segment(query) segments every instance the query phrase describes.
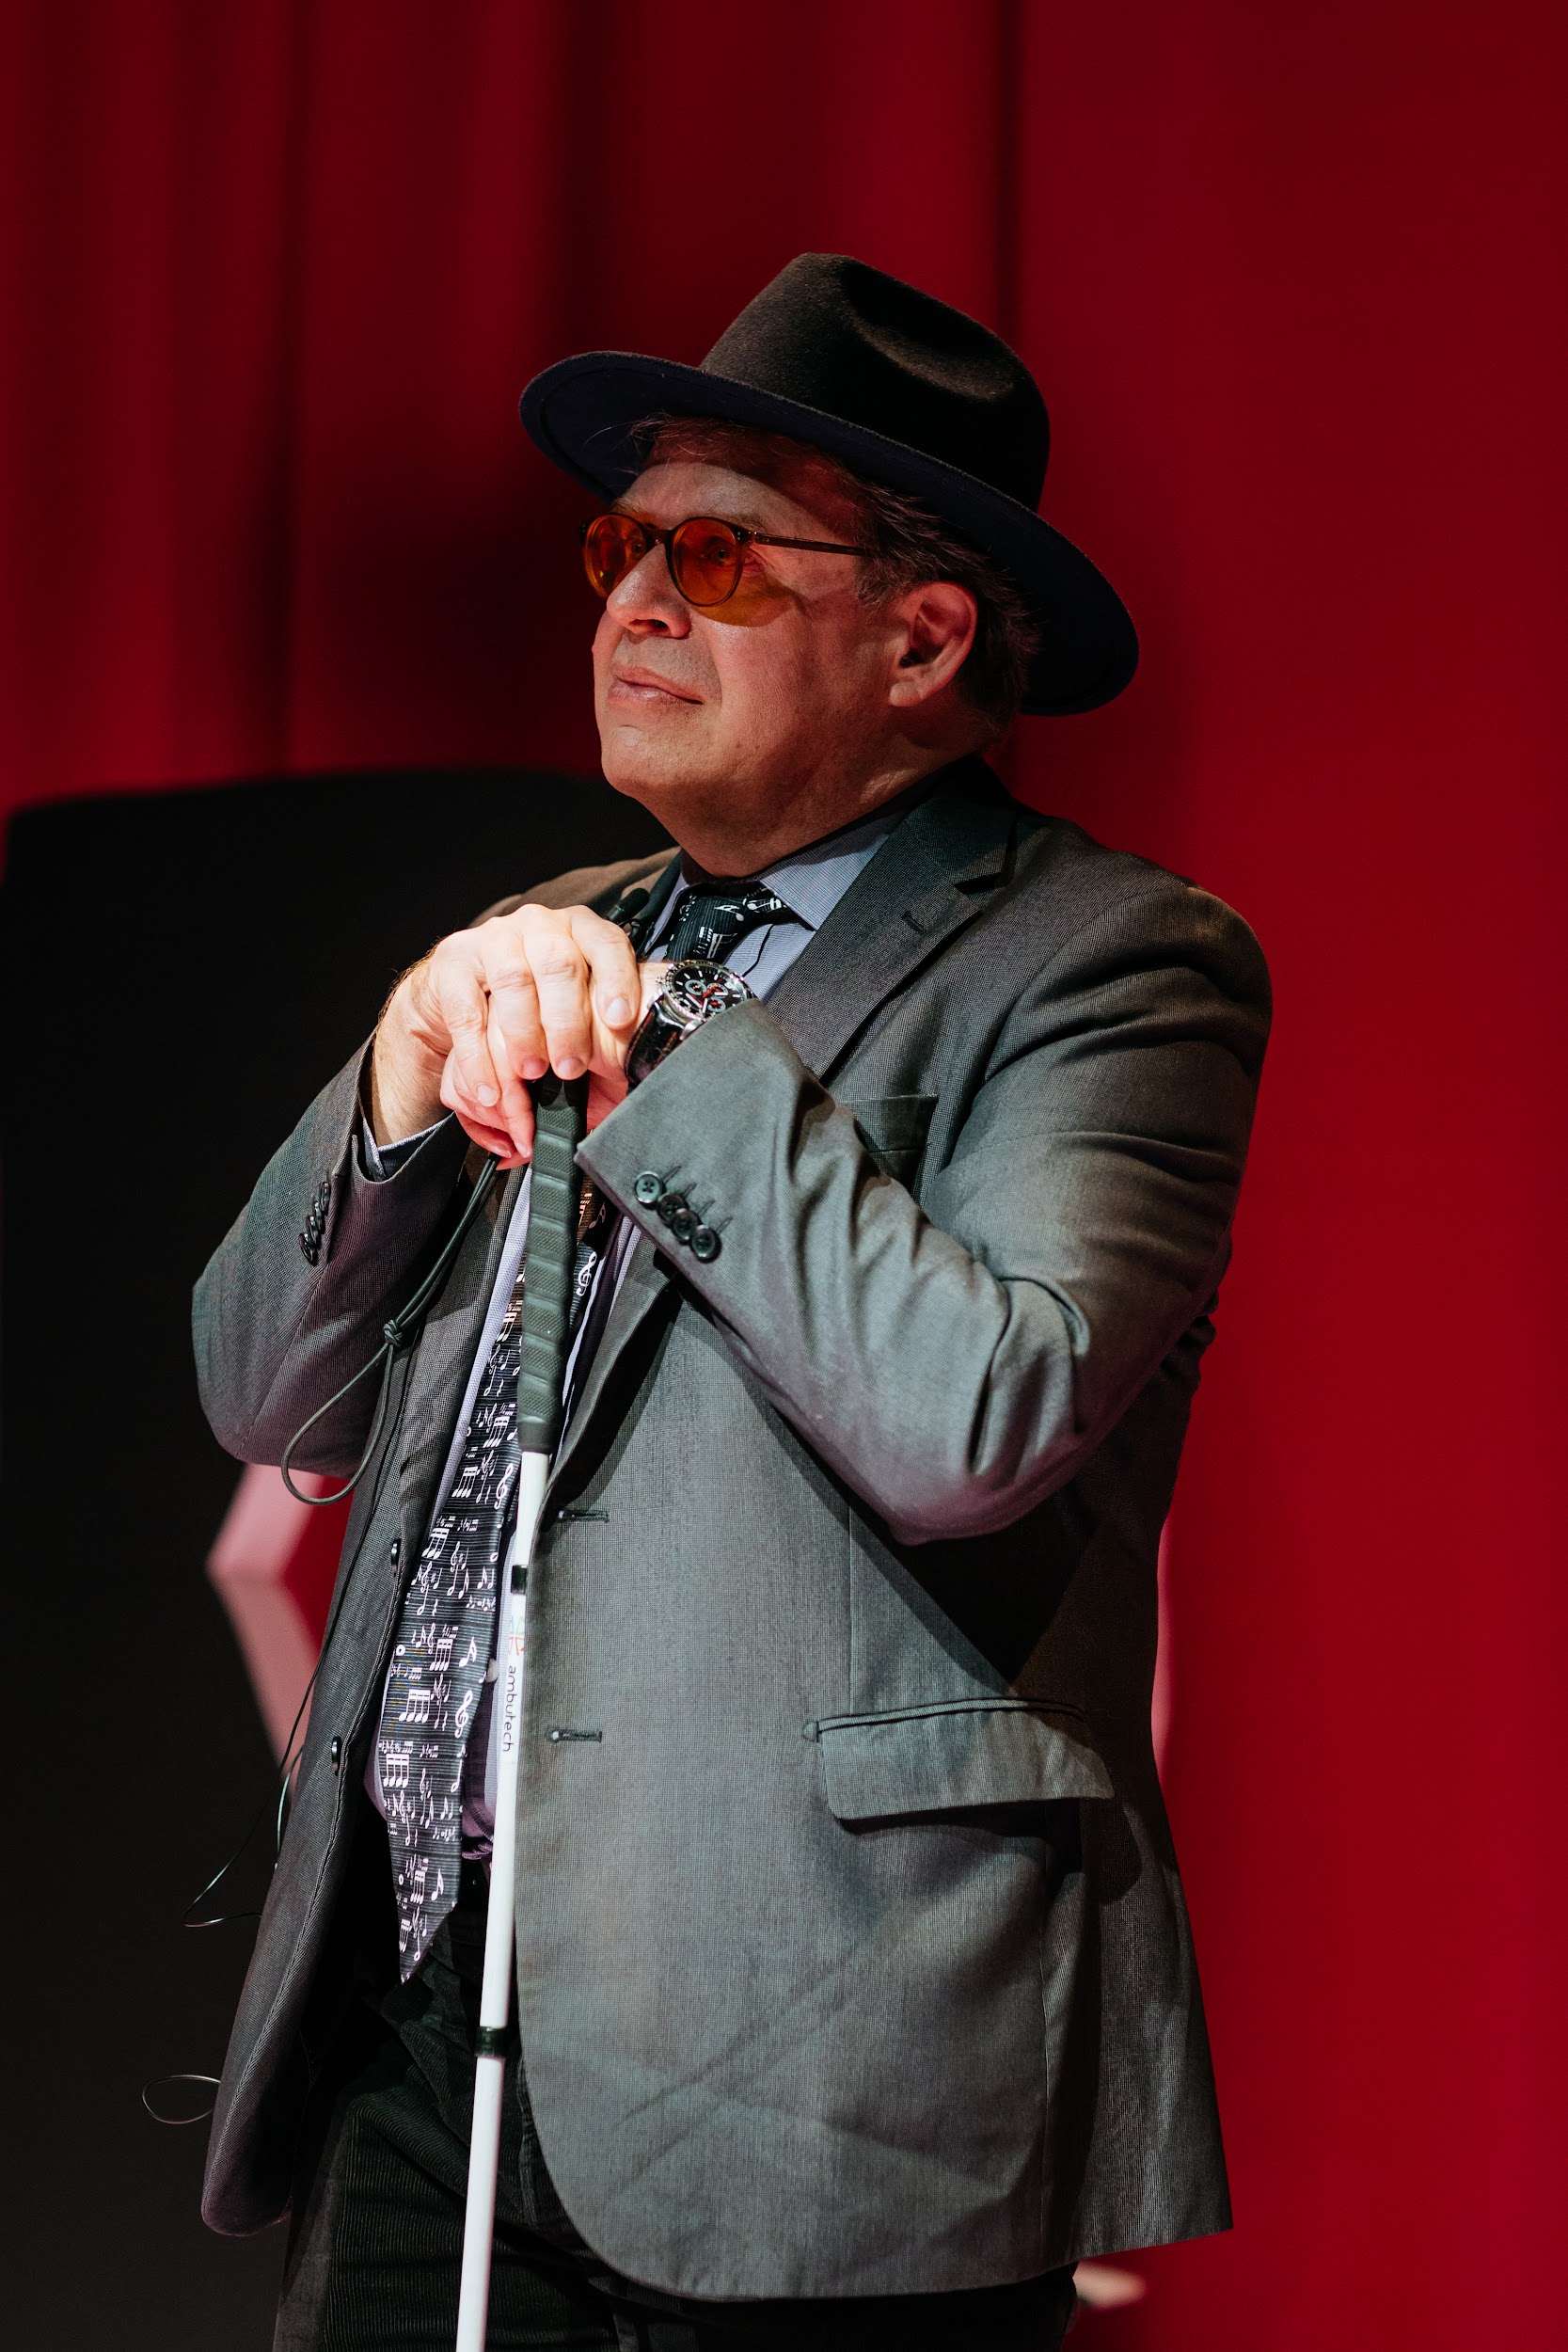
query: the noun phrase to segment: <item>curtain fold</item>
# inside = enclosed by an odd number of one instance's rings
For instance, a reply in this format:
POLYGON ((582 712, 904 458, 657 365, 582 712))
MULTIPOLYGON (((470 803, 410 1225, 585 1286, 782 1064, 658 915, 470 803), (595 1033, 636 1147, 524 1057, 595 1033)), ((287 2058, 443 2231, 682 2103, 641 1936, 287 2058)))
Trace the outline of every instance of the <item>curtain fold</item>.
POLYGON ((1170 1601, 1182 1660, 1168 1778, 1205 1972, 1241 2225, 1229 2239, 1163 2253, 1117 2341, 1284 2352, 1328 2341, 1535 2346, 1555 2328, 1555 2145, 1567 2086, 1558 2015, 1568 1928, 1555 1851, 1564 1612, 1556 1422, 1560 1392, 1564 773, 1564 16, 1545 0, 1137 4, 1137 0, 857 0, 665 10, 569 0, 6 0, 0 23, 0 778, 5 802, 294 770, 440 762, 593 766, 587 648, 594 613, 571 539, 580 499, 525 442, 515 401, 540 365, 596 343, 696 358, 762 281, 801 248, 854 251, 1000 325, 1042 377, 1055 429, 1045 509, 1124 590, 1145 644, 1135 686, 1108 712, 1022 726, 1005 761, 1016 790, 1204 880, 1253 919, 1274 961, 1281 1009, 1237 1252, 1175 1513, 1170 1601))

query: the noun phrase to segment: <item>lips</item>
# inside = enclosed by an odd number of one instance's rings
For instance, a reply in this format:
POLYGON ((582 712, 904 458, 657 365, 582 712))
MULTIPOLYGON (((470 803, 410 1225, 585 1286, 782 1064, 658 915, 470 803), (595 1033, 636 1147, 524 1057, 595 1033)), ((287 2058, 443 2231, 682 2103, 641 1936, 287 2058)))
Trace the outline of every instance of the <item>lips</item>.
POLYGON ((692 706, 702 699, 697 694, 682 690, 671 680, 646 669, 614 669, 611 675, 611 692, 620 692, 649 705, 671 701, 692 706))

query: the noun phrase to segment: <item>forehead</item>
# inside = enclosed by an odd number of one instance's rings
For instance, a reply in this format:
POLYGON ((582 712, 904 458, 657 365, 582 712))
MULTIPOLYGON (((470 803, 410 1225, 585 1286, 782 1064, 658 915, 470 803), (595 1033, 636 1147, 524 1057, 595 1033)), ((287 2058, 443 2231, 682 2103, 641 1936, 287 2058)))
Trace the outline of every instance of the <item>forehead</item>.
POLYGON ((762 531, 794 530, 797 535, 832 535, 852 519, 851 503, 805 455, 760 462, 755 471, 742 460, 731 462, 679 458, 650 463, 615 503, 667 526, 695 514, 711 515, 762 531))

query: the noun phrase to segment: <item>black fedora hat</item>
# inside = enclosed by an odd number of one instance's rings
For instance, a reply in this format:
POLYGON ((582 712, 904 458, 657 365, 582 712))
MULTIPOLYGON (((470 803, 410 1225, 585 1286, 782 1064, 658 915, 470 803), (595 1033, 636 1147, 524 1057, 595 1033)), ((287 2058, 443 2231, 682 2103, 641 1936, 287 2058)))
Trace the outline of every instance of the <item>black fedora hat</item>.
POLYGON ((1050 448, 1047 408, 1030 372, 1003 341, 964 313, 871 266, 842 255, 799 255, 742 311, 697 367, 613 351, 578 355, 543 371, 521 395, 522 422, 544 453, 594 493, 620 497, 645 463, 636 427, 653 414, 724 419, 795 437, 920 501, 1000 565, 1024 595, 1040 622, 1041 643, 1022 707, 1036 713, 1086 711, 1111 700, 1132 677, 1138 640, 1125 607, 1097 567, 1037 513, 1050 448))

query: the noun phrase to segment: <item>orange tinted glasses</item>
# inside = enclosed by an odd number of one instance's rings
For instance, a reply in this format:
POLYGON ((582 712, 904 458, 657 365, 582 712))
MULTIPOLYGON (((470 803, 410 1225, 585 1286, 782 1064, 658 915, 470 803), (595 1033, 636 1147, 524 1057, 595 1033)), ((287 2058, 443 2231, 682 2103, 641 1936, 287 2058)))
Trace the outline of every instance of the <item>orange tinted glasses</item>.
POLYGON ((663 546, 673 583, 686 600, 700 609, 720 605, 733 595, 740 582, 746 546, 752 544, 851 555, 870 552, 860 548, 767 534, 714 517, 693 516, 664 530, 621 512, 598 516, 580 527, 584 564, 591 585, 605 598, 655 546, 663 546))

